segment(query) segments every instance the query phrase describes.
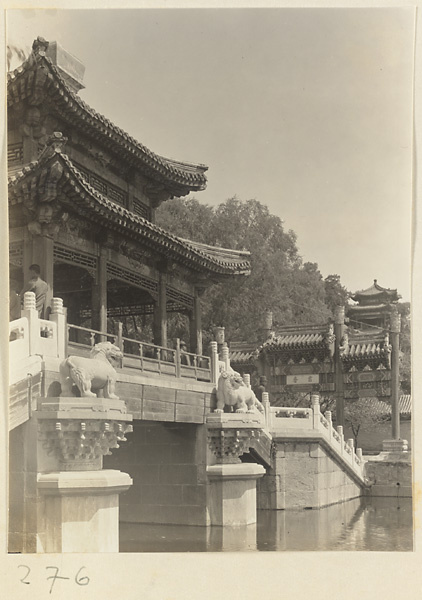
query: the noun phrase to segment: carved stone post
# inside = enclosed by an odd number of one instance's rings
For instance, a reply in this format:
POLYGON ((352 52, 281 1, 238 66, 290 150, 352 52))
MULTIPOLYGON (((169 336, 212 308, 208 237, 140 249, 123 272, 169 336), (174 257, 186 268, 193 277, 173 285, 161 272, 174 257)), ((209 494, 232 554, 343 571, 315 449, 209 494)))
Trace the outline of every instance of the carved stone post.
POLYGON ((210 341, 210 356, 211 378, 211 382, 217 384, 219 375, 218 352, 218 346, 216 341, 210 341))
POLYGON ((60 298, 52 298, 50 320, 55 322, 57 326, 57 354, 58 358, 64 359, 66 352, 67 329, 66 317, 64 313, 63 306, 63 300, 60 298))
POLYGON ((215 464, 207 467, 210 488, 209 501, 209 510, 211 525, 224 526, 235 526, 251 524, 256 522, 256 480, 264 475, 265 469, 260 465, 253 463, 241 463, 240 456, 249 450, 253 437, 258 436, 262 425, 259 415, 227 413, 208 415, 206 422, 209 446, 214 456, 215 464))
POLYGON ((271 421, 271 408, 269 398, 269 393, 267 392, 263 392, 262 395, 262 399, 261 401, 264 408, 265 416, 265 420, 267 429, 271 429, 272 424, 271 421))

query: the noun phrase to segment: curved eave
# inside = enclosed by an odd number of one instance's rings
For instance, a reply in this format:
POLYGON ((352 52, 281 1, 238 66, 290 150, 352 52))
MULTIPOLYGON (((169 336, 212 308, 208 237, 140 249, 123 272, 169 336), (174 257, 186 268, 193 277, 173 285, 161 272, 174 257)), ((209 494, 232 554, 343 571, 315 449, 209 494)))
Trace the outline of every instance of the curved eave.
POLYGON ((270 345, 262 347, 262 351, 267 352, 286 352, 298 350, 323 350, 328 352, 329 348, 326 343, 319 342, 317 343, 303 343, 279 345, 270 345))
POLYGON ((207 166, 181 162, 165 158, 153 152, 132 137, 105 117, 93 109, 68 87, 61 74, 42 50, 36 54, 32 53, 24 63, 8 75, 8 107, 38 93, 42 89, 51 93, 51 99, 57 112, 75 126, 79 125, 82 130, 90 129, 91 135, 97 138, 108 147, 118 146, 113 150, 122 156, 130 163, 147 172, 150 177, 163 184, 175 195, 185 195, 191 191, 199 191, 205 189, 207 181, 205 174, 207 166), (39 74, 44 68, 47 72, 44 77, 39 74))
POLYGON ((184 240, 167 232, 158 226, 118 205, 111 201, 89 185, 73 165, 66 155, 56 151, 52 156, 30 164, 20 172, 9 178, 9 190, 10 198, 15 198, 19 203, 22 199, 19 195, 20 188, 26 181, 43 173, 58 160, 63 166, 63 173, 58 185, 64 186, 68 185, 72 191, 72 200, 79 213, 97 223, 100 219, 110 229, 117 229, 127 236, 135 239, 142 243, 159 250, 160 254, 171 255, 178 261, 198 271, 206 270, 219 276, 237 276, 250 274, 250 264, 242 252, 237 263, 219 260, 191 246, 184 240))

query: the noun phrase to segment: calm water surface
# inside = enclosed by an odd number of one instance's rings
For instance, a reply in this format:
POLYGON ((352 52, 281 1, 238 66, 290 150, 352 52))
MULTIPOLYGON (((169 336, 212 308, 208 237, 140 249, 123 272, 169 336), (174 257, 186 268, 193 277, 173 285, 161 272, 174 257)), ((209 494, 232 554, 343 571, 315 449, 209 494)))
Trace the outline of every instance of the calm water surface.
POLYGON ((284 511, 259 511, 257 524, 244 527, 227 528, 120 523, 120 552, 162 552, 269 551, 327 550, 334 551, 351 550, 374 551, 411 551, 413 547, 412 504, 411 499, 379 498, 362 498, 316 510, 284 511))

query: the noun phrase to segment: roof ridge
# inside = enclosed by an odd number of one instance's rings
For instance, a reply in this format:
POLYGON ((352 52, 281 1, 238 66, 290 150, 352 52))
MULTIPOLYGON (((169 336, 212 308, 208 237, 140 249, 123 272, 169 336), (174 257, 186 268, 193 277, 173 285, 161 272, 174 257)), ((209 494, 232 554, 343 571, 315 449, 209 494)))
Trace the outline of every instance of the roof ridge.
MULTIPOLYGON (((8 84, 14 82, 18 75, 22 74, 29 68, 42 61, 47 65, 49 70, 57 80, 56 83, 63 88, 58 92, 68 104, 70 98, 72 102, 76 103, 80 109, 88 113, 91 118, 112 130, 115 135, 123 139, 115 141, 130 152, 128 145, 132 145, 135 151, 145 154, 148 157, 137 156, 140 161, 148 163, 148 158, 157 163, 156 169, 159 173, 161 168, 167 171, 177 179, 180 185, 188 185, 192 175, 196 175, 197 183, 202 190, 206 187, 206 178, 204 174, 208 167, 200 163, 194 163, 177 161, 173 159, 168 159, 154 152, 133 137, 106 117, 87 104, 82 98, 69 87, 57 68, 46 54, 44 50, 39 50, 36 52, 33 50, 27 59, 18 67, 8 74, 8 84)), ((165 176, 165 173, 160 173, 165 176)))

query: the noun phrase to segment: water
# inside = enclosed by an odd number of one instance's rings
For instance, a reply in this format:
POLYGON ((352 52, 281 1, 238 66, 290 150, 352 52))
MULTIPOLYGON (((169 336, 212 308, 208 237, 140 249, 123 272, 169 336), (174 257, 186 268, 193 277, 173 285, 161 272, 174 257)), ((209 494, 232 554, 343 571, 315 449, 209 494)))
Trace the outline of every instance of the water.
POLYGON ((175 525, 157 525, 126 523, 120 524, 120 552, 204 552, 227 551, 316 551, 320 550, 339 551, 411 551, 413 547, 412 504, 411 499, 382 498, 360 498, 317 510, 258 511, 257 525, 232 528, 185 526, 175 525))

